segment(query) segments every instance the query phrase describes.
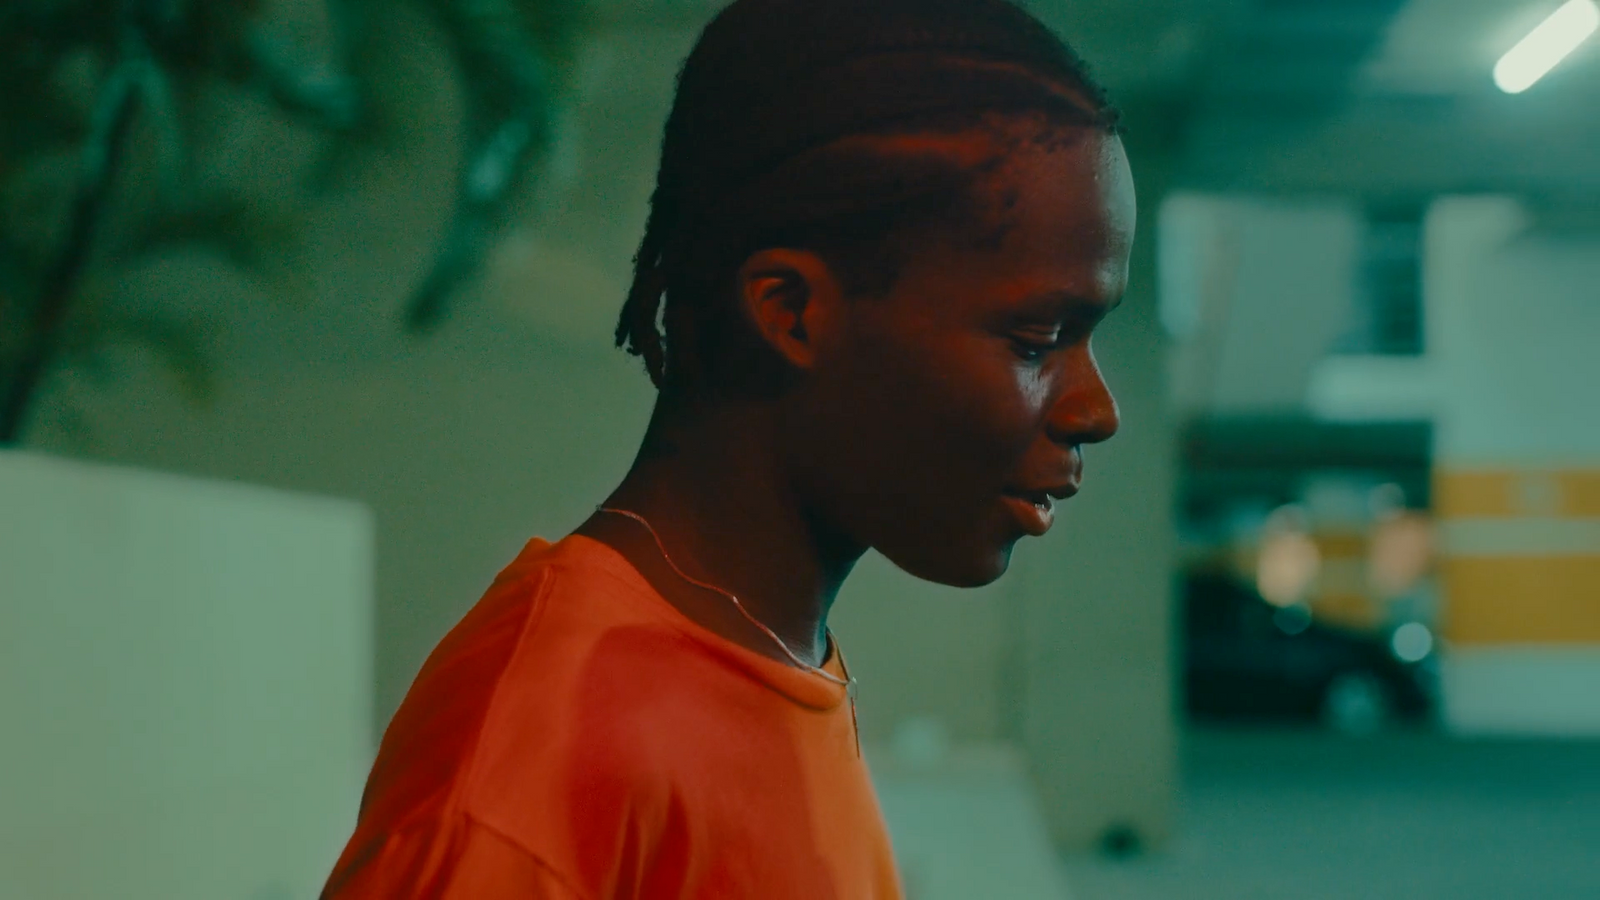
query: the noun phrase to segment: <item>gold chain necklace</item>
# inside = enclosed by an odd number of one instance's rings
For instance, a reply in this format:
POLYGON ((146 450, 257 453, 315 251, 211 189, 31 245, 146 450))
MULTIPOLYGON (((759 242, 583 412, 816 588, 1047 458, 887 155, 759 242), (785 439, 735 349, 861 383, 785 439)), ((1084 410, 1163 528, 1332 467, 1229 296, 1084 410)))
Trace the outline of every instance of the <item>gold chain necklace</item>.
POLYGON ((850 674, 843 653, 830 629, 825 629, 826 640, 838 656, 845 677, 841 678, 820 667, 809 664, 798 656, 781 637, 750 613, 735 594, 718 586, 696 579, 684 572, 670 557, 658 532, 641 514, 628 510, 601 505, 596 507, 596 511, 625 517, 642 525, 652 537, 662 557, 676 574, 687 583, 720 594, 728 599, 741 616, 767 636, 795 666, 812 673, 830 682, 844 687, 851 706, 852 729, 855 733, 858 756, 860 752, 859 734, 856 719, 857 681, 850 674))

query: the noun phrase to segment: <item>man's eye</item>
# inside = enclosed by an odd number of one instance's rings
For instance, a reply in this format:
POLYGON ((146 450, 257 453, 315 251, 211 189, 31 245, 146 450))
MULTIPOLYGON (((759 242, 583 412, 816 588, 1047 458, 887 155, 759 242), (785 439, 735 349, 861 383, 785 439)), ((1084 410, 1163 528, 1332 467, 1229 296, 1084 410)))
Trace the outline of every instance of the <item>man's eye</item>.
POLYGON ((1031 362, 1040 361, 1052 351, 1059 347, 1059 340, 1054 337, 1046 338, 1039 336, 1017 336, 1012 339, 1013 350, 1019 358, 1031 362))
POLYGON ((1049 327, 1031 327, 1012 333, 1010 340, 1017 355, 1023 360, 1033 362, 1041 361, 1052 352, 1073 346, 1088 339, 1094 327, 1095 321, 1069 320, 1065 323, 1049 327))

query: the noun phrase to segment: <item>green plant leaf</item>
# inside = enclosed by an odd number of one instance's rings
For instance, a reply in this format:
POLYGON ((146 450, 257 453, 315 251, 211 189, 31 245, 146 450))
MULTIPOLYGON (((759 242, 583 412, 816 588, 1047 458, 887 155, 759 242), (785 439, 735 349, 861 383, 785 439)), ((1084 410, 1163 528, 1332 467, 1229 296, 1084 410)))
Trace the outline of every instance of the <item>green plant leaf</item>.
POLYGON ((138 348, 147 351, 169 373, 189 402, 207 406, 215 396, 215 370, 203 347, 204 321, 149 315, 104 315, 77 317, 72 328, 65 332, 60 350, 62 362, 94 383, 106 385, 114 374, 108 363, 117 349, 138 348))
POLYGON ((274 210, 238 197, 221 197, 182 207, 165 209, 143 220, 135 233, 127 237, 116 255, 124 259, 131 259, 180 247, 202 247, 215 251, 235 265, 248 270, 260 269, 275 254, 292 242, 299 230, 298 218, 285 210, 274 210))
POLYGON ((150 316, 115 317, 103 323, 107 336, 113 339, 145 347, 161 362, 191 402, 202 405, 210 404, 215 395, 214 369, 203 348, 201 322, 197 320, 180 320, 150 316))

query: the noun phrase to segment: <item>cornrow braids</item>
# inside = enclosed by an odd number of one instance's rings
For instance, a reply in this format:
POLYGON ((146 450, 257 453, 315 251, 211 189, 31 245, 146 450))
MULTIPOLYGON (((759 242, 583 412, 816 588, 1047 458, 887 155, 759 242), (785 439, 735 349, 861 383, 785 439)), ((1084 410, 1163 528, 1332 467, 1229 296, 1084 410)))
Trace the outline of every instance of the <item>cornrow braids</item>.
POLYGON ((617 345, 640 357, 658 389, 687 379, 689 368, 717 380, 753 361, 739 352, 743 325, 733 314, 727 282, 748 254, 768 246, 811 248, 839 270, 847 289, 887 290, 905 251, 907 225, 968 227, 976 220, 970 194, 985 170, 956 167, 948 158, 889 153, 882 138, 913 133, 957 134, 993 125, 996 117, 1038 117, 1057 127, 1119 131, 1119 115, 1080 58, 1037 20, 1007 0, 736 0, 707 26, 680 71, 674 105, 666 123, 657 180, 631 286, 615 334, 617 345))
POLYGON ((667 216, 668 201, 662 199, 662 190, 658 187, 652 196, 650 213, 646 223, 645 234, 634 260, 634 278, 623 306, 615 334, 616 346, 642 358, 652 383, 659 388, 664 384, 666 364, 664 338, 656 322, 667 287, 662 258, 663 230, 658 223, 667 216))

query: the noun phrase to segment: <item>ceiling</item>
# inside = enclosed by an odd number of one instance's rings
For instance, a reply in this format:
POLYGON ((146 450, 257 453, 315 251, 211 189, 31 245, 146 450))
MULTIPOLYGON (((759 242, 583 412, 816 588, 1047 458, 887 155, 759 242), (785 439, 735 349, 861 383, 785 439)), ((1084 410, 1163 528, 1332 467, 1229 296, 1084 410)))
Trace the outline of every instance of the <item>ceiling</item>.
MULTIPOLYGON (((1561 0, 1022 0, 1029 8, 1073 43, 1143 128, 1156 130, 1177 146, 1177 186, 1258 192, 1421 196, 1451 191, 1600 192, 1600 114, 1600 39, 1593 40, 1537 86, 1521 96, 1502 96, 1491 83, 1490 72, 1497 57, 1556 7, 1561 0)), ((723 4, 709 0, 595 0, 601 18, 615 25, 694 26, 723 4)))
POLYGON ((1256 0, 1214 48, 1207 69, 1200 75, 1184 151, 1182 180, 1193 186, 1283 193, 1336 192, 1385 198, 1455 192, 1510 191, 1538 194, 1600 191, 1596 147, 1600 147, 1600 49, 1593 39, 1530 91, 1509 97, 1493 86, 1490 73, 1497 58, 1558 5, 1561 0, 1256 0))

